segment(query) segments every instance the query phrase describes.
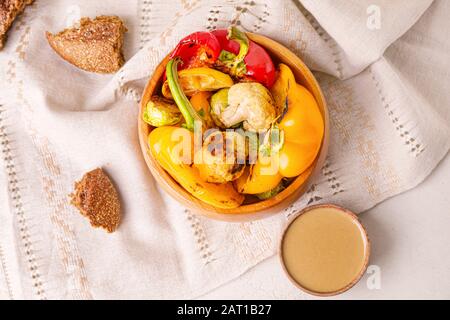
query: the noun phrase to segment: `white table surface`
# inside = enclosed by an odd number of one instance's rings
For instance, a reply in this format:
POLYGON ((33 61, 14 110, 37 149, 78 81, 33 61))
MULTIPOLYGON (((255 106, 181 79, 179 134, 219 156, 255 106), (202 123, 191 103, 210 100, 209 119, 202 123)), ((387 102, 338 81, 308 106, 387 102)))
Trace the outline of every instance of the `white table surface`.
MULTIPOLYGON (((380 266, 380 289, 368 289, 367 282, 372 275, 365 274, 357 285, 345 293, 333 298, 346 299, 450 299, 450 155, 447 156, 426 180, 414 189, 390 199, 360 215, 362 222, 366 228, 372 244, 372 252, 369 264, 380 266)), ((199 298, 206 299, 317 299, 317 298, 301 292, 289 282, 282 272, 277 255, 261 263, 238 278, 199 298)))

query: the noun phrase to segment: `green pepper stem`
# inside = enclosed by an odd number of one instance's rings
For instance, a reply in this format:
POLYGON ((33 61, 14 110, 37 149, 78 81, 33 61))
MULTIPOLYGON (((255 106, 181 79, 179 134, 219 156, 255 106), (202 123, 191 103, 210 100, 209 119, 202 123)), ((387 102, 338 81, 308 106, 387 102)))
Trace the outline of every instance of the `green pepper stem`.
POLYGON ((186 128, 193 131, 195 122, 198 121, 203 125, 203 121, 199 114, 195 110, 183 91, 179 80, 177 67, 181 60, 178 56, 169 61, 166 67, 166 72, 169 88, 172 96, 176 104, 180 110, 186 122, 186 128))
POLYGON ((238 54, 235 59, 234 64, 237 65, 241 62, 243 61, 249 50, 249 41, 245 33, 240 30, 234 26, 231 26, 228 31, 228 33, 227 37, 229 40, 233 40, 237 41, 240 45, 239 53, 238 54))

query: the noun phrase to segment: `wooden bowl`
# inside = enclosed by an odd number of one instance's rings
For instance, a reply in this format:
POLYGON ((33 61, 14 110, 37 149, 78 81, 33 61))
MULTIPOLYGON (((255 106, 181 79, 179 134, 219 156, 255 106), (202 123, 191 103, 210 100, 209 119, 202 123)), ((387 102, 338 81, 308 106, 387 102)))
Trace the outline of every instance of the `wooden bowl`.
POLYGON ((160 88, 162 75, 169 60, 168 56, 158 65, 147 85, 142 96, 138 121, 138 126, 140 145, 146 162, 153 175, 162 188, 183 205, 194 212, 199 213, 211 218, 233 222, 241 222, 259 219, 278 212, 288 206, 305 192, 311 176, 322 167, 327 153, 329 137, 329 116, 324 97, 318 84, 312 73, 299 57, 277 42, 259 34, 247 33, 248 38, 264 47, 271 56, 275 64, 282 62, 290 67, 294 74, 297 82, 307 88, 314 96, 324 120, 324 136, 318 156, 312 166, 312 174, 306 179, 298 177, 284 190, 275 196, 267 200, 242 205, 234 209, 223 209, 212 206, 194 197, 176 182, 157 162, 150 153, 147 141, 148 136, 153 128, 141 119, 147 103, 155 92, 160 88))

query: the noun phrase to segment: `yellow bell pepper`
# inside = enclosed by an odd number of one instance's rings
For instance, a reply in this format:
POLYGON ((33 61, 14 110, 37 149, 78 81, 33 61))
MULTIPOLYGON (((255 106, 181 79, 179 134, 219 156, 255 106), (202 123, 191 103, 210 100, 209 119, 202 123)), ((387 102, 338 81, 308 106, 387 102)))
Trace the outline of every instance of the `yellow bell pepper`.
POLYGON ((264 157, 260 153, 255 164, 250 167, 246 167, 244 173, 235 182, 236 188, 240 193, 251 194, 258 194, 266 192, 273 189, 279 185, 283 177, 279 172, 277 165, 277 157, 264 157))
POLYGON ((206 203, 218 208, 230 209, 239 207, 244 200, 244 196, 237 192, 234 188, 232 183, 217 184, 205 182, 200 176, 198 169, 190 165, 189 160, 193 161, 193 134, 190 130, 183 128, 171 126, 166 126, 153 129, 149 135, 148 140, 148 145, 153 156, 161 166, 165 170, 184 188, 195 197, 206 203))
POLYGON ((214 122, 211 116, 209 99, 211 96, 211 92, 204 91, 200 91, 194 94, 193 94, 190 100, 191 103, 196 112, 198 113, 203 120, 205 128, 211 128, 215 126, 214 122))
POLYGON ((287 65, 281 64, 278 77, 271 90, 277 108, 282 117, 278 126, 284 135, 284 142, 281 148, 268 157, 260 154, 255 164, 236 181, 237 190, 242 193, 257 194, 269 191, 276 187, 284 177, 291 178, 299 176, 309 168, 316 158, 322 142, 324 131, 323 119, 314 97, 306 88, 296 83, 294 75, 287 65))
MULTIPOLYGON (((183 91, 187 96, 191 96, 195 93, 201 91, 215 91, 224 88, 231 87, 234 83, 232 79, 229 75, 212 68, 204 67, 185 69, 178 72, 179 81, 183 91)), ((167 79, 162 86, 162 93, 164 97, 168 98, 172 97, 168 81, 167 79)))

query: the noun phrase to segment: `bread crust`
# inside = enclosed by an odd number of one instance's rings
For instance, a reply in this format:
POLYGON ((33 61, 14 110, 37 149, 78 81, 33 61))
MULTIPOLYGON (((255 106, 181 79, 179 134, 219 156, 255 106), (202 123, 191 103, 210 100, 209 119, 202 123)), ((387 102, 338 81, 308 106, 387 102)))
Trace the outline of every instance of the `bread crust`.
POLYGON ((71 200, 71 204, 77 208, 83 216, 87 217, 93 227, 101 227, 110 233, 116 231, 121 219, 121 205, 118 193, 116 189, 108 176, 100 167, 85 174, 79 182, 75 182, 75 189, 74 193, 70 195, 71 200))
POLYGON ((78 27, 65 29, 57 34, 46 33, 47 40, 52 48, 65 60, 83 70, 96 73, 116 73, 124 63, 124 57, 122 51, 124 34, 127 30, 124 24, 120 18, 116 16, 99 16, 94 19, 86 18, 81 19, 78 27))
POLYGON ((15 19, 24 11, 26 6, 32 4, 35 0, 0 0, 0 50, 3 48, 7 38, 7 32, 11 27, 15 19))

